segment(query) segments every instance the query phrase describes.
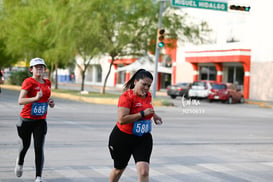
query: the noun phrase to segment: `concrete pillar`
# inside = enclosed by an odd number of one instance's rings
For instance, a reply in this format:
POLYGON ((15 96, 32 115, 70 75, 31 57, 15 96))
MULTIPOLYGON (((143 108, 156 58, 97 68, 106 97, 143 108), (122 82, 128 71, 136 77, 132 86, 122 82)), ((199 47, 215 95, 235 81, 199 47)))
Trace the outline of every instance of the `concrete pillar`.
POLYGON ((198 64, 196 63, 192 63, 193 69, 193 81, 197 81, 199 79, 199 75, 198 64))
POLYGON ((217 73, 216 77, 216 81, 218 82, 222 82, 223 80, 223 67, 222 63, 214 63, 216 68, 217 73))
POLYGON ((246 62, 243 62, 244 72, 244 85, 243 83, 244 91, 244 98, 247 99, 249 98, 249 94, 250 80, 250 61, 246 62))

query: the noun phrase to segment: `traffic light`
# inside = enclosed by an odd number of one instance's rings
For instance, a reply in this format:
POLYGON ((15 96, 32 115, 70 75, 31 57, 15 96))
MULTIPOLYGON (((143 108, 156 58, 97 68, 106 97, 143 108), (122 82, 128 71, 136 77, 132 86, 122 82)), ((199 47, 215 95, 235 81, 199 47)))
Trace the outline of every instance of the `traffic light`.
POLYGON ((158 29, 157 41, 157 45, 159 49, 160 48, 164 47, 165 43, 164 45, 164 36, 165 30, 163 29, 158 29))
POLYGON ((230 10, 243 11, 249 12, 250 10, 250 6, 246 6, 234 5, 230 5, 229 8, 230 10))

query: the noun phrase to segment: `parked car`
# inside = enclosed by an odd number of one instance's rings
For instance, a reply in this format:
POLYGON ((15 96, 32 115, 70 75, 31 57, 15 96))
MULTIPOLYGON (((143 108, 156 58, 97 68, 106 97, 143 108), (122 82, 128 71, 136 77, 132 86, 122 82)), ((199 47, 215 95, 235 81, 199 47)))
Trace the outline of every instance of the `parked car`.
POLYGON ((192 84, 191 89, 189 89, 189 93, 188 94, 189 98, 207 98, 209 94, 210 89, 211 89, 213 84, 218 82, 214 81, 206 80, 201 80, 199 81, 194 81, 192 84))
POLYGON ((244 102, 244 98, 243 94, 240 89, 237 89, 236 85, 235 85, 231 83, 217 83, 213 85, 211 90, 210 91, 208 98, 209 101, 211 102, 215 100, 219 100, 223 102, 224 103, 226 102, 230 104, 233 103, 237 102, 242 103, 244 102))
POLYGON ((191 83, 178 83, 174 85, 172 85, 167 87, 167 95, 171 97, 173 99, 174 99, 178 96, 182 96, 181 97, 183 96, 187 98, 188 96, 188 91, 191 85, 191 83))

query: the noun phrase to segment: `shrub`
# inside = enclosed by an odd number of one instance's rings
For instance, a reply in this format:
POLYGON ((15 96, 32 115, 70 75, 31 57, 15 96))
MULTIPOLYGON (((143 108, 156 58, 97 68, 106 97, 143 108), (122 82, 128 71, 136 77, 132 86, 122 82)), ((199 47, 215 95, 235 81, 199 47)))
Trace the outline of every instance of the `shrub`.
POLYGON ((9 79, 9 83, 13 85, 22 85, 22 82, 27 78, 31 76, 30 72, 27 70, 23 70, 25 71, 20 71, 12 72, 9 79))

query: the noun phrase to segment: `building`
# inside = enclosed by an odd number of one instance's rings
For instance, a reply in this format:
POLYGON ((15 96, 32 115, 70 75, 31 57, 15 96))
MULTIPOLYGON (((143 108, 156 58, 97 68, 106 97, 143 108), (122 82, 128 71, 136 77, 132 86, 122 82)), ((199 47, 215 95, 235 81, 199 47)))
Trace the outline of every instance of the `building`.
POLYGON ((273 31, 273 23, 270 23, 270 17, 273 17, 273 13, 269 8, 273 6, 273 2, 264 0, 260 1, 239 1, 236 3, 245 3, 251 6, 250 12, 233 11, 221 12, 208 10, 194 9, 187 8, 186 11, 190 14, 203 20, 207 21, 214 31, 214 35, 215 43, 210 45, 194 46, 189 46, 183 47, 178 45, 176 52, 177 56, 177 60, 173 60, 175 63, 177 71, 175 82, 184 81, 192 81, 200 79, 204 79, 235 83, 241 88, 246 99, 263 100, 273 100, 273 36, 271 32, 273 31))
MULTIPOLYGON (((191 82, 197 80, 214 80, 222 82, 231 82, 236 84, 243 92, 246 99, 262 100, 273 101, 273 36, 271 32, 273 32, 273 24, 269 17, 273 17, 273 12, 270 8, 273 6, 273 2, 264 0, 256 1, 241 0, 236 3, 245 3, 251 6, 250 12, 230 11, 224 12, 209 10, 185 8, 176 11, 185 11, 197 21, 206 21, 213 30, 211 37, 212 44, 208 45, 193 46, 189 43, 187 44, 177 41, 175 49, 165 49, 165 54, 168 55, 169 61, 160 60, 161 66, 172 69, 172 73, 166 72, 158 72, 157 90, 166 88, 170 84, 174 84, 178 82, 191 82)), ((133 71, 119 69, 135 62, 135 58, 132 59, 121 59, 115 61, 111 72, 107 82, 107 86, 119 87, 128 80, 133 71)), ((101 67, 95 73, 101 75, 99 80, 103 82, 91 82, 87 79, 86 83, 102 85, 109 66, 110 60, 106 58, 103 58, 92 65, 101 67)), ((92 76, 86 76, 91 78, 96 77, 93 71, 92 76)))

